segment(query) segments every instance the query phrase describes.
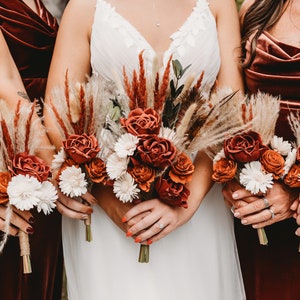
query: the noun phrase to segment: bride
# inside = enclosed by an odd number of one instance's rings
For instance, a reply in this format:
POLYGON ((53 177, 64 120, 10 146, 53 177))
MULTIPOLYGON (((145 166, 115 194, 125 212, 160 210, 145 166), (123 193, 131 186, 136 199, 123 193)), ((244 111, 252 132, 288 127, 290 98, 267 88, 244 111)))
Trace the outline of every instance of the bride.
MULTIPOLYGON (((187 299, 238 300, 245 299, 233 228, 232 216, 222 200, 221 187, 211 183, 211 161, 202 153, 198 153, 195 159, 196 170, 192 181, 189 186, 191 192, 188 209, 170 207, 156 199, 146 201, 135 206, 122 203, 114 197, 110 187, 98 187, 92 191, 95 199, 87 199, 93 206, 91 208, 69 198, 61 197, 57 207, 63 215, 63 244, 69 300, 128 299, 175 300, 187 299), (150 260, 148 264, 137 263, 138 243, 152 241, 150 260), (92 213, 93 242, 87 243, 82 239, 84 227, 77 219, 85 219, 92 213), (134 236, 134 240, 128 236, 134 236)), ((159 0, 84 0, 71 0, 65 10, 61 23, 49 75, 46 96, 46 103, 51 97, 51 92, 54 87, 63 85, 66 69, 70 80, 79 81, 86 81, 86 75, 96 74, 112 80, 117 73, 121 78, 124 65, 128 74, 138 67, 138 54, 143 50, 146 72, 152 72, 155 57, 163 70, 171 54, 184 66, 191 65, 185 75, 194 74, 196 79, 204 69, 204 84, 212 89, 215 84, 230 87, 235 90, 242 89, 242 80, 238 66, 239 28, 236 9, 234 0, 159 0)), ((59 150, 62 142, 49 113, 45 110, 45 123, 52 141, 59 150)), ((183 75, 182 82, 187 78, 183 75)))

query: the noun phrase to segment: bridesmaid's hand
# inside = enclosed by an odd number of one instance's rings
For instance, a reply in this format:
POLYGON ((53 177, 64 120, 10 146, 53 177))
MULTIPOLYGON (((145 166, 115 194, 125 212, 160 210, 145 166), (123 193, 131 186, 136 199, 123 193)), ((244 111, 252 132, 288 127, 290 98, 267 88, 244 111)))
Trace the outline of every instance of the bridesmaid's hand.
MULTIPOLYGON (((34 233, 34 230, 31 225, 32 224, 34 223, 34 219, 32 215, 29 211, 21 211, 15 208, 13 208, 13 210, 10 222, 9 231, 9 235, 13 235, 14 236, 18 235, 19 230, 21 230, 27 233, 32 234, 34 233)), ((5 222, 6 216, 6 211, 7 207, 4 205, 0 205, 0 230, 4 232, 6 226, 5 222)))
POLYGON ((148 200, 135 205, 135 206, 124 215, 123 221, 130 224, 129 228, 126 235, 129 236, 135 236, 135 242, 139 243, 148 244, 155 242, 164 237, 173 231, 178 227, 182 225, 187 222, 189 218, 185 212, 185 209, 180 207, 173 207, 166 204, 162 202, 158 199, 154 199, 148 200), (138 221, 133 219, 140 215, 143 213, 144 217, 138 221))
MULTIPOLYGON (((295 209, 294 218, 295 218, 298 225, 300 226, 300 199, 298 198, 297 200, 299 201, 295 202, 294 202, 291 208, 291 209, 295 209)), ((295 232, 297 236, 300 236, 300 227, 295 231, 297 232, 295 232)))
POLYGON ((96 200, 92 194, 88 193, 86 193, 79 198, 83 200, 83 202, 81 202, 76 199, 67 196, 62 193, 58 187, 56 183, 55 185, 57 189, 58 196, 58 199, 56 203, 57 210, 63 215, 74 219, 86 220, 93 211, 92 207, 90 205, 96 204, 96 200))

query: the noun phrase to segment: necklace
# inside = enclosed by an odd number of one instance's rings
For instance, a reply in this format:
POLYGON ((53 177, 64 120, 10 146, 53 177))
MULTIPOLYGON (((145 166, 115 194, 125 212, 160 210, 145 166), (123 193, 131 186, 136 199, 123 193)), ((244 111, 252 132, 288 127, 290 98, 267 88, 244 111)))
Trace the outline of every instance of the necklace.
POLYGON ((158 29, 159 28, 161 24, 160 25, 160 21, 158 15, 156 11, 156 5, 155 0, 153 0, 152 4, 153 12, 154 10, 155 21, 155 25, 158 29))

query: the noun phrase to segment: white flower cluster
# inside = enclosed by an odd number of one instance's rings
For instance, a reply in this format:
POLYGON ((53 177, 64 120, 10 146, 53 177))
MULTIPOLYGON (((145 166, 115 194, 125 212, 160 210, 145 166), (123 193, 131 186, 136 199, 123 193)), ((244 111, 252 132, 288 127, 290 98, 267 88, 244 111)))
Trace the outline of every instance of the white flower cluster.
POLYGON ((51 213, 55 207, 55 203, 58 197, 56 190, 52 183, 48 181, 40 182, 34 177, 27 175, 20 175, 13 176, 11 180, 8 185, 7 192, 9 199, 10 204, 22 211, 31 209, 37 206, 37 211, 39 212, 43 211, 45 215, 51 213))

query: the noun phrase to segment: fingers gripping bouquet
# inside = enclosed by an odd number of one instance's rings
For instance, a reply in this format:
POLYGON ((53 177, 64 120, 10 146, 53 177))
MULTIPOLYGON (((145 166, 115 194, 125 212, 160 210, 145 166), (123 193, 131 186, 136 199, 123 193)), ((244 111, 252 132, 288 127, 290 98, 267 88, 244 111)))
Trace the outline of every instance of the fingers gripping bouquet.
MULTIPOLYGON (((80 197, 90 191, 94 183, 101 183, 106 184, 108 180, 105 164, 100 157, 100 149, 98 141, 96 137, 98 131, 101 131, 103 123, 101 117, 101 101, 101 97, 106 97, 100 93, 105 93, 102 88, 91 81, 87 85, 79 84, 73 86, 69 85, 68 77, 66 73, 64 90, 60 89, 54 90, 49 109, 56 121, 57 126, 63 139, 61 149, 52 162, 52 171, 63 194, 77 199, 87 205, 89 204, 80 197)), ((86 239, 89 243, 92 239, 91 226, 91 219, 90 217, 85 221, 86 231, 86 239)))
MULTIPOLYGON (((179 61, 170 59, 160 80, 159 73, 145 74, 142 52, 139 57, 139 72, 134 71, 130 83, 124 68, 124 85, 118 88, 114 99, 106 99, 110 108, 101 134, 100 143, 102 151, 102 158, 105 162, 108 176, 113 182, 113 190, 116 197, 122 202, 137 202, 149 199, 157 198, 169 205, 187 208, 190 191, 185 185, 193 178, 194 166, 190 156, 193 152, 200 151, 218 144, 224 139, 224 132, 232 133, 242 126, 241 119, 237 120, 229 117, 228 113, 223 112, 223 108, 232 106, 233 111, 237 111, 233 94, 220 100, 217 96, 213 97, 215 103, 209 101, 203 97, 201 85, 203 73, 193 86, 194 78, 189 78, 184 85, 179 85, 179 80, 188 68, 183 68, 179 61), (173 68, 174 79, 170 80, 171 64, 173 68)), ((139 262, 149 262, 149 245, 140 245, 140 251, 139 262)))
MULTIPOLYGON (((214 158, 213 173, 212 177, 215 181, 225 183, 235 178, 243 186, 254 195, 263 197, 266 193, 268 189, 272 188, 274 181, 278 180, 282 180, 290 168, 290 158, 292 154, 292 149, 290 143, 275 135, 275 127, 279 111, 279 100, 267 94, 259 93, 252 96, 244 106, 243 118, 250 126, 249 130, 225 140, 223 148, 214 158)), ((263 228, 258 230, 258 236, 261 245, 268 245, 268 240, 263 228)), ((274 213, 271 208, 266 208, 270 210, 272 219, 274 217, 274 213)))
MULTIPOLYGON (((0 164, 0 176, 1 180, 0 189, 0 203, 7 206, 5 222, 4 236, 0 244, 1 253, 8 239, 10 223, 13 211, 18 214, 21 211, 27 211, 36 208, 39 213, 42 212, 46 215, 52 212, 55 207, 55 203, 57 196, 56 190, 52 183, 49 181, 51 176, 50 167, 41 159, 34 154, 38 148, 40 140, 38 134, 40 131, 37 126, 37 122, 32 119, 35 109, 34 103, 30 106, 21 106, 21 102, 18 103, 15 113, 11 112, 6 105, 4 101, 0 100, 1 121, 0 132, 0 151, 1 155, 0 164)), ((30 250, 28 234, 19 229, 20 253, 23 259, 23 273, 32 273, 30 258, 30 250)))

